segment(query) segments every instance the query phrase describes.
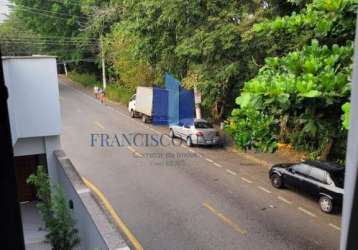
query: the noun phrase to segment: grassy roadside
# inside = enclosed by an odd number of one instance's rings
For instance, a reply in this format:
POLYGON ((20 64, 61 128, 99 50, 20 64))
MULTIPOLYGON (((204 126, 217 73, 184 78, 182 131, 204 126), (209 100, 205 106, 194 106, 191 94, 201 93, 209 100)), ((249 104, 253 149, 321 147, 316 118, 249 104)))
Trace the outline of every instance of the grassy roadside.
MULTIPOLYGON (((106 89, 106 96, 109 100, 127 105, 131 96, 133 95, 135 91, 129 88, 115 84, 109 84, 106 89)), ((96 76, 94 74, 84 73, 80 73, 73 71, 68 73, 68 78, 70 79, 77 84, 87 88, 92 88, 97 85, 98 86, 102 86, 101 82, 97 80, 96 76)))

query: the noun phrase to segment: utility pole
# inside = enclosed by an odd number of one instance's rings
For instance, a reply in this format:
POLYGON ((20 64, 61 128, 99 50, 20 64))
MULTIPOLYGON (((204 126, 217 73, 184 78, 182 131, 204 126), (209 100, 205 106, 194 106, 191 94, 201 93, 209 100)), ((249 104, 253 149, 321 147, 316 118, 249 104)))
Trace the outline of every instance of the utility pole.
POLYGON ((105 90, 107 85, 106 76, 105 62, 104 47, 103 40, 103 36, 101 35, 100 39, 101 49, 101 53, 102 69, 102 78, 103 86, 103 90, 105 90))
POLYGON ((195 107, 196 117, 197 119, 201 119, 202 118, 200 105, 201 101, 201 95, 200 90, 199 92, 196 86, 196 82, 194 85, 194 91, 195 107))
POLYGON ((68 74, 66 63, 65 61, 64 64, 64 68, 66 77, 68 74))

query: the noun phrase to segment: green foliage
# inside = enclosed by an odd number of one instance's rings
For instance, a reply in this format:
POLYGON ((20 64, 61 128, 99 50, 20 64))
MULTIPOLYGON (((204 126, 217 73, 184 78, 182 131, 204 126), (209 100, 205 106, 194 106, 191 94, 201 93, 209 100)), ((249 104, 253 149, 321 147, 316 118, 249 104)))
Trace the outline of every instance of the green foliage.
MULTIPOLYGON (((298 13, 294 12, 290 16, 276 17, 254 25, 253 33, 247 33, 247 39, 252 39, 256 37, 273 41, 273 47, 266 50, 268 54, 284 56, 265 57, 265 64, 255 77, 245 83, 240 96, 236 98, 236 104, 240 106, 232 112, 229 128, 234 133, 243 133, 241 128, 236 128, 243 118, 242 113, 252 109, 258 112, 257 116, 268 117, 273 121, 279 121, 273 123, 272 138, 264 137, 261 138, 268 143, 277 142, 289 143, 297 149, 309 152, 311 158, 323 158, 331 157, 331 152, 337 152, 335 147, 339 147, 342 152, 333 156, 333 158, 342 157, 344 150, 341 141, 345 139, 345 133, 338 118, 342 116, 342 105, 347 102, 350 94, 350 78, 352 69, 353 44, 355 16, 354 12, 356 8, 355 2, 348 0, 333 1, 329 0, 314 0, 298 13)), ((251 139, 255 133, 261 131, 260 127, 250 126, 246 129, 251 139)), ((348 110, 348 103, 343 108, 343 124, 347 124, 348 110)), ((237 144, 242 146, 242 140, 236 138, 237 144)), ((260 150, 267 151, 267 147, 263 146, 260 150)))
POLYGON ((81 73, 74 71, 70 71, 72 72, 68 72, 68 77, 75 82, 80 84, 86 87, 101 86, 101 82, 99 82, 96 76, 96 75, 89 73, 81 73))
POLYGON ((125 104, 127 105, 131 96, 135 93, 135 89, 120 85, 114 84, 110 84, 106 89, 106 95, 108 99, 125 104))
POLYGON ((232 135, 238 147, 243 150, 252 149, 265 152, 274 152, 277 147, 277 140, 275 130, 277 130, 277 126, 275 126, 277 122, 273 117, 274 116, 260 114, 260 112, 252 108, 247 109, 235 109, 232 113, 232 117, 229 121, 229 125, 227 125, 225 129, 228 133, 232 135))
POLYGON ((57 184, 51 191, 50 179, 42 166, 39 166, 35 174, 31 175, 27 180, 27 183, 34 185, 37 191, 37 196, 39 200, 37 206, 44 221, 46 229, 49 231, 46 237, 50 241, 53 250, 69 250, 74 249, 79 245, 80 241, 77 230, 75 227, 75 222, 72 218, 64 196, 62 188, 57 184))
POLYGON ((68 250, 75 249, 79 245, 80 241, 78 235, 78 231, 75 227, 75 222, 72 218, 69 210, 67 201, 65 200, 64 195, 62 188, 57 184, 53 193, 52 194, 52 205, 51 209, 52 213, 52 218, 48 226, 49 232, 47 236, 48 239, 51 243, 53 250, 68 250))
POLYGON ((348 102, 342 105, 343 116, 342 114, 342 124, 343 128, 348 129, 349 129, 349 124, 350 114, 351 104, 348 102))
MULTIPOLYGON (((35 46, 41 46, 43 53, 56 55, 62 59, 77 59, 85 57, 97 50, 96 47, 92 42, 92 38, 87 36, 81 31, 87 22, 87 16, 81 11, 81 4, 75 4, 71 1, 22 0, 11 0, 13 11, 10 15, 21 21, 23 28, 30 30, 37 34, 42 39, 34 39, 28 38, 26 42, 26 35, 20 33, 19 36, 22 37, 21 41, 16 42, 23 44, 31 43, 35 46)), ((33 53, 37 50, 31 52, 33 53)))
POLYGON ((123 85, 129 86, 133 88, 139 85, 144 86, 151 86, 154 82, 154 74, 153 70, 149 64, 143 59, 136 55, 135 50, 136 46, 138 43, 138 39, 126 31, 121 25, 115 27, 111 33, 106 38, 105 46, 107 59, 110 62, 112 75, 123 85))
MULTIPOLYGON (((350 90, 351 60, 353 52, 352 43, 345 46, 334 45, 331 49, 327 46, 320 46, 317 41, 313 40, 310 46, 306 46, 300 51, 294 51, 281 58, 275 57, 266 59, 266 65, 261 68, 257 76, 245 84, 241 94, 235 101, 241 108, 233 110, 232 119, 238 123, 242 116, 242 111, 254 109, 263 117, 271 117, 271 120, 285 120, 285 123, 276 123, 276 128, 272 130, 272 138, 263 137, 269 144, 274 137, 276 142, 280 140, 290 143, 298 149, 316 152, 316 158, 324 152, 331 139, 338 131, 340 126, 337 120, 340 108, 344 101, 348 99, 350 90)), ((257 132, 262 131, 258 125, 248 130, 251 137, 257 132)), ((265 144, 260 150, 267 151, 265 144)), ((242 133, 242 129, 238 129, 236 133, 242 133)), ((241 139, 236 143, 242 145, 241 139)), ((237 130, 234 125, 231 129, 237 130)))
POLYGON ((289 16, 279 17, 259 23, 254 25, 254 30, 256 34, 264 39, 269 39, 273 41, 271 51, 276 51, 279 55, 286 51, 290 51, 302 48, 304 46, 314 38, 320 42, 331 46, 334 44, 344 45, 347 40, 354 40, 356 10, 357 10, 357 0, 313 0, 311 3, 307 4, 305 8, 298 13, 294 12, 289 16))
POLYGON ((28 183, 35 186, 36 190, 36 195, 39 201, 37 204, 37 207, 45 223, 46 227, 50 223, 52 215, 51 206, 52 208, 51 199, 51 189, 49 177, 45 171, 43 166, 38 166, 38 167, 35 174, 28 177, 27 182, 28 183))

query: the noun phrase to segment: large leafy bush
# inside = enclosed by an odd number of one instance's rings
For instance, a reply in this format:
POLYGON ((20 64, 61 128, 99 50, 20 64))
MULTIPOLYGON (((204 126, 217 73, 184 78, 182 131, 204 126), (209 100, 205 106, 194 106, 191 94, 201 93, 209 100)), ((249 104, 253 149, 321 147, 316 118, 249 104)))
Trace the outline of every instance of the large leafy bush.
POLYGON ((262 151, 273 151, 277 142, 289 143, 297 149, 308 151, 311 158, 326 158, 334 154, 334 159, 343 158, 345 146, 346 127, 348 127, 349 111, 350 77, 352 69, 353 39, 354 40, 356 0, 312 0, 299 13, 293 12, 290 16, 278 17, 255 24, 251 33, 247 33, 249 38, 255 37, 272 41, 272 46, 266 49, 267 54, 272 56, 265 59, 265 63, 254 78, 245 83, 240 95, 236 100, 237 108, 233 110, 227 129, 232 133, 238 146, 243 149, 247 148, 247 143, 261 140, 260 144, 256 143, 255 148, 262 151), (272 122, 267 125, 271 131, 271 136, 265 135, 259 138, 255 138, 262 129, 259 122, 262 118, 272 122))
POLYGON ((305 46, 301 51, 294 51, 281 58, 277 57, 267 58, 265 66, 261 68, 257 76, 253 79, 245 83, 241 95, 235 100, 239 107, 233 110, 229 129, 234 135, 235 140, 240 148, 246 148, 250 144, 261 151, 273 151, 277 141, 290 143, 298 149, 316 151, 312 156, 316 158, 331 146, 333 137, 340 132, 340 123, 341 107, 348 99, 350 88, 351 63, 353 50, 351 42, 344 46, 333 45, 331 48, 325 45, 321 46, 317 40, 313 40, 309 46, 305 46), (266 132, 262 134, 262 126, 266 126, 266 132))

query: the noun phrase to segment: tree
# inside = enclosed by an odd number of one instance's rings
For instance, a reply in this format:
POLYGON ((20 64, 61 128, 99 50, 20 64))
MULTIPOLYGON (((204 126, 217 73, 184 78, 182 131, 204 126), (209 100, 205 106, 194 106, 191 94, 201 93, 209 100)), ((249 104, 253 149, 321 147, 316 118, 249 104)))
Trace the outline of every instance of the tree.
MULTIPOLYGON (((356 6, 353 1, 347 0, 338 1, 322 0, 317 0, 307 4, 299 13, 293 13, 289 16, 275 18, 255 25, 253 29, 254 33, 269 39, 285 39, 285 44, 279 49, 273 48, 266 54, 278 54, 283 56, 265 58, 265 64, 259 71, 256 77, 246 82, 240 96, 235 100, 239 107, 233 111, 228 128, 237 139, 238 145, 242 148, 246 148, 248 143, 260 150, 273 149, 278 141, 291 143, 296 149, 307 150, 312 158, 325 158, 330 157, 343 159, 344 150, 341 146, 346 135, 340 124, 340 118, 342 114, 342 105, 348 101, 350 90, 350 79, 352 64, 355 11, 356 6), (262 116, 267 116, 271 117, 272 134, 271 138, 259 137, 264 143, 256 146, 254 137, 260 129, 253 124, 251 112, 258 112, 262 116), (240 135, 244 131, 251 136, 242 139, 240 135)), ((284 40, 276 40, 280 44, 284 40)), ((347 111, 346 105, 343 110, 347 111)))

